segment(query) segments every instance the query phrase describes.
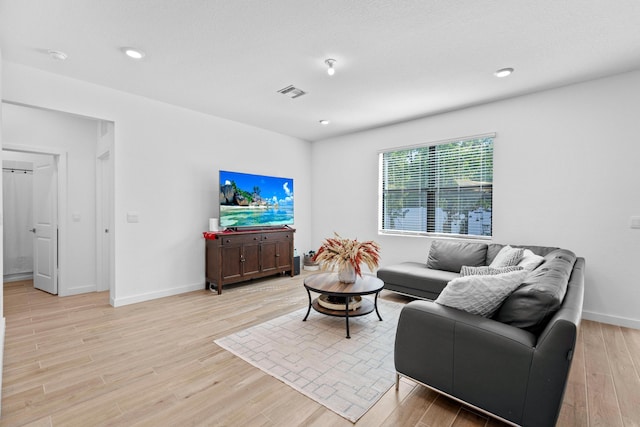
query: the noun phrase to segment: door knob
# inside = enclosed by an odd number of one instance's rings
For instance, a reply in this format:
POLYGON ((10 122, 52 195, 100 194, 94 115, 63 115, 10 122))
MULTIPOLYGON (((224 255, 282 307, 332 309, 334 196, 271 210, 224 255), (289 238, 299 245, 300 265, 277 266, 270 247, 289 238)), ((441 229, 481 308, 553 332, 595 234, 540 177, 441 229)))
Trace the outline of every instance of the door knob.
POLYGON ((32 229, 27 230, 35 234, 36 232, 36 228, 32 228, 32 229))

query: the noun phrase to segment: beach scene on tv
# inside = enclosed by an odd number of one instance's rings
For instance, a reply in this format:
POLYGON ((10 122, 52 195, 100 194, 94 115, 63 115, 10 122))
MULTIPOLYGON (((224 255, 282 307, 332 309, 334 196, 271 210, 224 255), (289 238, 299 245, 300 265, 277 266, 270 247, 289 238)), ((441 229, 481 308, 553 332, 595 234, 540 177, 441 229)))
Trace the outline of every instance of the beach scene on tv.
POLYGON ((294 204, 293 179, 225 171, 220 171, 220 226, 225 228, 275 226, 291 225, 294 221, 294 204))

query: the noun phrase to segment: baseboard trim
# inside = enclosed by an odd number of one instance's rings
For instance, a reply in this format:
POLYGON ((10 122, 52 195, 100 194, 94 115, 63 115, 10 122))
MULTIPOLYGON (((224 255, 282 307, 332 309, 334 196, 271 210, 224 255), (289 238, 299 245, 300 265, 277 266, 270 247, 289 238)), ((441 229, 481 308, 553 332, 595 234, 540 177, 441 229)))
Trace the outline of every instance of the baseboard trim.
POLYGON ((582 314, 582 318, 587 320, 596 321, 601 323, 605 323, 614 325, 636 329, 640 329, 640 320, 608 315, 604 314, 586 311, 583 310, 582 314))
POLYGON ((199 283, 192 284, 179 287, 161 290, 159 291, 136 295, 128 297, 111 299, 111 303, 113 307, 118 307, 147 301, 159 298, 176 295, 183 293, 206 289, 204 281, 199 283))
POLYGON ((59 287, 58 292, 58 296, 65 297, 63 296, 68 296, 81 294, 85 293, 96 292, 97 287, 94 283, 94 285, 90 285, 72 288, 70 289, 65 289, 63 292, 59 287))
POLYGON ((15 274, 4 275, 3 278, 3 282, 7 283, 26 280, 32 280, 33 278, 33 273, 17 273, 15 274))

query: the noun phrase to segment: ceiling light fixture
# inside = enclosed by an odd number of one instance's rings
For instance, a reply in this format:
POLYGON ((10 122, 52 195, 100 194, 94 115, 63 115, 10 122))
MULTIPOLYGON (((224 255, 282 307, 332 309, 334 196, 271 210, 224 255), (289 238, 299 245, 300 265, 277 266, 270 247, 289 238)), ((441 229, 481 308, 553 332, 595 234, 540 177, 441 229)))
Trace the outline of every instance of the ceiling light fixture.
POLYGON ((50 57, 51 58, 55 60, 62 61, 66 60, 68 57, 69 56, 65 53, 60 51, 52 50, 48 50, 47 54, 48 53, 50 57))
POLYGON ((124 54, 133 59, 139 60, 145 57, 145 52, 141 50, 135 48, 129 47, 123 47, 121 49, 124 54))
POLYGON ((325 60, 325 62, 328 66, 327 72, 329 76, 333 76, 335 74, 335 70, 334 65, 337 61, 334 59, 329 59, 325 60))
POLYGON ((494 75, 499 78, 507 77, 508 76, 512 74, 514 70, 514 69, 509 67, 507 68, 503 68, 498 70, 494 72, 494 75))
POLYGON ((325 126, 329 124, 330 122, 329 120, 323 119, 324 120, 319 120, 319 122, 321 125, 325 125, 325 126))

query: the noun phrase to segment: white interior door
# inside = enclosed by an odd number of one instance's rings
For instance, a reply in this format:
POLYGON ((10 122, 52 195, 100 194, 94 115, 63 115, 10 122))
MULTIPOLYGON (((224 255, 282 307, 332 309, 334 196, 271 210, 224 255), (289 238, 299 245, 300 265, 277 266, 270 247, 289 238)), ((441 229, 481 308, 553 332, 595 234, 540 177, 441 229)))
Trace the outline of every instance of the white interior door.
POLYGON ((56 156, 46 156, 34 162, 33 183, 34 241, 34 287, 52 294, 58 294, 57 271, 57 230, 57 179, 56 156))
POLYGON ((111 289, 111 236, 112 232, 111 227, 111 164, 110 153, 106 152, 98 158, 98 222, 98 240, 99 244, 98 253, 98 266, 97 291, 110 291, 113 297, 113 289, 111 289))

